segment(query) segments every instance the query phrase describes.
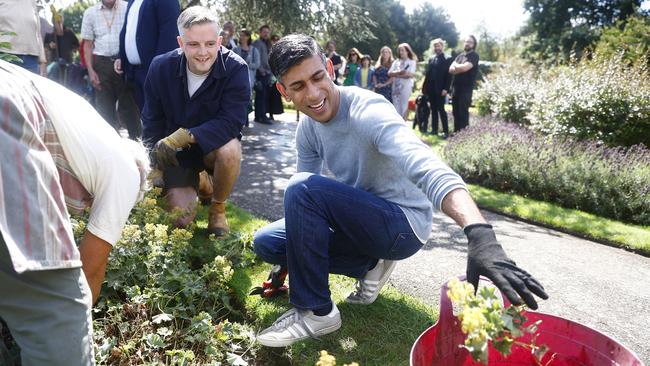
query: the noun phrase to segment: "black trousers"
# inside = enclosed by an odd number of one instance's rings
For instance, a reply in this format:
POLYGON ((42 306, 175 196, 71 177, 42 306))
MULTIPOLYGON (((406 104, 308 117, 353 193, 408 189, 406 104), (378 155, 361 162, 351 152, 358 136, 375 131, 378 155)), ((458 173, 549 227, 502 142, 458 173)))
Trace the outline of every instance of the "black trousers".
POLYGON ((454 122, 454 132, 457 132, 469 126, 469 109, 471 105, 472 94, 472 90, 455 90, 453 96, 452 103, 454 122))
POLYGON ((132 82, 127 82, 118 74, 113 70, 113 59, 103 56, 95 56, 94 61, 94 68, 100 80, 101 86, 101 90, 95 88, 95 103, 98 111, 103 118, 118 131, 121 123, 127 129, 130 138, 135 140, 141 137, 142 129, 138 105, 136 104, 134 86, 132 82))
POLYGON ((255 120, 259 121, 263 121, 268 119, 266 114, 268 110, 269 102, 269 90, 268 86, 270 81, 270 75, 262 75, 258 73, 256 76, 255 95, 254 103, 255 113, 255 120))
POLYGON ((437 135, 438 131, 438 123, 439 117, 442 124, 443 132, 447 135, 449 134, 448 119, 447 114, 445 110, 445 103, 446 97, 439 95, 435 96, 430 96, 429 101, 431 110, 432 118, 432 133, 437 135))

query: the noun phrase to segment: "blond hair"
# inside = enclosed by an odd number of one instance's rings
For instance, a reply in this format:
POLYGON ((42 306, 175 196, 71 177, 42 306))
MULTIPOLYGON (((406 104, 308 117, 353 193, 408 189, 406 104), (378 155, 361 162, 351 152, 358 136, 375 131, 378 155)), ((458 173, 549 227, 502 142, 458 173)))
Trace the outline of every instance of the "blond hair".
POLYGON ((380 51, 375 67, 376 68, 383 66, 387 68, 390 68, 394 60, 393 57, 392 50, 387 46, 383 46, 380 50, 380 51), (387 60, 384 63, 382 54, 384 49, 388 50, 389 55, 387 60))

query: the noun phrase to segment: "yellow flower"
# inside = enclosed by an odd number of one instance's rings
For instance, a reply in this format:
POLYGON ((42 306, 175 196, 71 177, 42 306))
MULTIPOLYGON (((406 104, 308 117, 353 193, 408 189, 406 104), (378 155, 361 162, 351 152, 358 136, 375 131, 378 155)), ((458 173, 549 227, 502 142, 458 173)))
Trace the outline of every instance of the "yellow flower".
POLYGON ((316 366, 336 366, 336 360, 334 356, 328 354, 328 352, 324 350, 320 350, 320 357, 316 364, 316 366))
POLYGON ((452 302, 460 305, 464 305, 470 301, 474 298, 474 289, 473 285, 467 282, 461 282, 456 278, 452 278, 448 283, 448 288, 447 295, 452 302))
POLYGON ((481 308, 473 307, 466 307, 462 314, 462 321, 461 326, 462 330, 465 334, 472 332, 479 331, 487 326, 488 322, 483 313, 483 311, 481 308))

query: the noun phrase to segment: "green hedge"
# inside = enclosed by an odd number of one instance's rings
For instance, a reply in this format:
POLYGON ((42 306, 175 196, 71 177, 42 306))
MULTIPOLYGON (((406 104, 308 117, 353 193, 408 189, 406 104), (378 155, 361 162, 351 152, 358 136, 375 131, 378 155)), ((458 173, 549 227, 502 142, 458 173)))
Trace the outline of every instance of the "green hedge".
POLYGON ((550 137, 512 123, 482 122, 458 133, 451 138, 442 153, 447 163, 468 182, 501 191, 515 193, 531 198, 557 203, 564 207, 573 208, 621 221, 643 225, 650 225, 650 150, 640 145, 629 148, 609 148, 595 142, 579 141, 564 137, 550 137))
POLYGON ((580 139, 591 139, 601 141, 611 146, 630 146, 640 143, 650 146, 650 74, 646 63, 641 62, 636 66, 631 67, 615 58, 593 60, 592 61, 540 71, 528 66, 512 66, 488 77, 477 93, 476 102, 480 115, 494 114, 508 121, 529 125, 533 129, 555 136, 570 136, 580 139))

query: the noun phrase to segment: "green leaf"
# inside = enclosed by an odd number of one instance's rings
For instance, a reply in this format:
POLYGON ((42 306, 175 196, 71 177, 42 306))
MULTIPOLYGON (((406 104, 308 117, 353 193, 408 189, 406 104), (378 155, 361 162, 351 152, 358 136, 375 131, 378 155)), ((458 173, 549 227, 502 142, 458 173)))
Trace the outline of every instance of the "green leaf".
POLYGON ((155 324, 159 324, 173 320, 173 316, 169 314, 163 313, 157 315, 152 318, 152 322, 155 324))
POLYGON ((507 355, 511 353, 511 348, 514 343, 514 339, 513 339, 509 337, 504 337, 502 338, 497 340, 493 340, 492 345, 498 352, 504 355, 507 355))
POLYGON ((145 337, 146 342, 151 348, 158 349, 167 347, 167 344, 166 344, 161 336, 157 334, 150 334, 145 337))
POLYGON ((227 361, 230 365, 235 366, 248 366, 248 363, 239 355, 232 353, 228 352, 230 353, 227 353, 227 361))
POLYGON ((169 336, 173 334, 173 331, 166 327, 160 327, 162 328, 158 328, 156 332, 161 336, 164 338, 169 336))

